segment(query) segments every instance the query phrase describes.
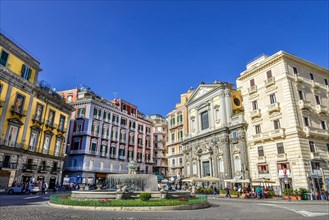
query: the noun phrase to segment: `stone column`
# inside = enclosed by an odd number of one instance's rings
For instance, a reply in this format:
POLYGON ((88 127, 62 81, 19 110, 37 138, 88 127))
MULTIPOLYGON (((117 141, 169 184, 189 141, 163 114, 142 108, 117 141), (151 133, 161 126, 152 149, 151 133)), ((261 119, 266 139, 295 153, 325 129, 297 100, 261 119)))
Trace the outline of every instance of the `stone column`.
POLYGON ((224 91, 225 97, 226 117, 228 123, 230 121, 232 114, 232 102, 231 93, 230 89, 225 89, 225 93, 224 91))
POLYGON ((228 134, 226 133, 222 135, 221 139, 222 139, 221 143, 223 151, 223 155, 224 169, 224 179, 231 179, 232 177, 232 170, 231 159, 230 146, 228 140, 228 134), (225 175, 226 174, 228 175, 225 175))
POLYGON ((227 122, 226 108, 225 97, 225 93, 223 89, 222 88, 219 92, 219 99, 220 107, 219 105, 220 121, 222 126, 226 126, 227 122))

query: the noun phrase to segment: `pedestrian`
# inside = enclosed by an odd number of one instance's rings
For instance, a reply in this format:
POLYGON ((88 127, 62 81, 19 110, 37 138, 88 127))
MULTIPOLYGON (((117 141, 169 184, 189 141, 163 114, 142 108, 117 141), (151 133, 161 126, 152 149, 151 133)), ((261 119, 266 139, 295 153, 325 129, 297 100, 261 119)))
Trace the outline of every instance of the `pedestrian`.
POLYGON ((216 187, 214 187, 213 190, 213 198, 219 197, 218 196, 218 191, 216 187))
POLYGON ((256 188, 256 193, 257 199, 260 199, 261 197, 261 189, 258 185, 256 188))
POLYGON ((47 193, 45 193, 46 188, 46 184, 43 180, 42 184, 42 188, 41 186, 42 190, 42 195, 47 193))
POLYGON ((230 193, 229 187, 226 187, 225 189, 226 193, 225 198, 231 198, 230 193))

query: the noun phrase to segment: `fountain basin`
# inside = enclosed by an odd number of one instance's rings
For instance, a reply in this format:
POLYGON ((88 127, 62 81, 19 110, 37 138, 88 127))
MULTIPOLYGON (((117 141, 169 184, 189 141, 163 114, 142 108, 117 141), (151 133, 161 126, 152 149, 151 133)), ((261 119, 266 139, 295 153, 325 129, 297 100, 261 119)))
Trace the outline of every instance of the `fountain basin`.
MULTIPOLYGON (((116 192, 93 190, 91 191, 72 191, 71 195, 71 199, 74 200, 94 200, 109 199, 109 200, 121 198, 124 199, 138 199, 140 194, 144 192, 144 191, 122 192, 116 192)), ((150 194, 151 192, 151 198, 160 198, 164 199, 164 198, 168 199, 179 198, 186 198, 190 197, 191 193, 192 192, 186 191, 173 191, 165 192, 153 191, 149 191, 150 194)))

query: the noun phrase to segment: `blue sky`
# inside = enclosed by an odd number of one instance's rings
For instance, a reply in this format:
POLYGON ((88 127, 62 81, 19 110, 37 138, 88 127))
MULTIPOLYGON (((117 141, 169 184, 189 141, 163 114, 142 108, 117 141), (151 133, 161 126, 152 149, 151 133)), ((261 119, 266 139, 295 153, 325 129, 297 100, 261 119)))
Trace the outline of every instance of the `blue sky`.
POLYGON ((270 55, 280 50, 284 50, 328 69, 328 32, 329 10, 328 1, 125 1, 9 1, 1 0, 0 5, 0 27, 3 33, 21 45, 41 62, 40 80, 45 80, 58 90, 70 89, 84 83, 106 99, 113 99, 116 92, 118 98, 122 98, 137 105, 144 114, 158 113, 164 116, 174 108, 180 97, 191 86, 196 88, 200 82, 227 81, 235 84, 235 80, 244 69, 248 61, 263 53, 270 55))

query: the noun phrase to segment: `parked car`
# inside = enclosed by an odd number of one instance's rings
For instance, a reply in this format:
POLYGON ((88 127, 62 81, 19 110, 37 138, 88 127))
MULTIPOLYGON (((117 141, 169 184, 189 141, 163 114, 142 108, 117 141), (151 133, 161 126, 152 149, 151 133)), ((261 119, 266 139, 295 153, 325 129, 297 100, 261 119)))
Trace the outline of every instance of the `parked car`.
POLYGON ((26 195, 31 194, 29 193, 35 194, 40 191, 39 187, 33 184, 29 184, 29 189, 27 190, 26 191, 24 185, 18 185, 7 188, 6 191, 7 193, 13 195, 11 194, 20 193, 25 193, 26 195))

